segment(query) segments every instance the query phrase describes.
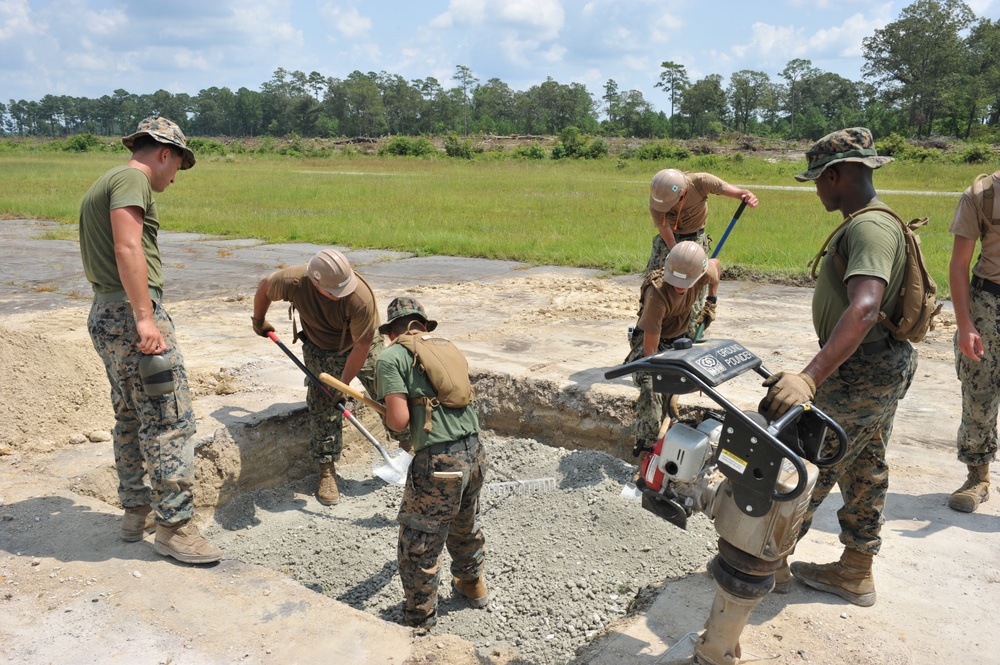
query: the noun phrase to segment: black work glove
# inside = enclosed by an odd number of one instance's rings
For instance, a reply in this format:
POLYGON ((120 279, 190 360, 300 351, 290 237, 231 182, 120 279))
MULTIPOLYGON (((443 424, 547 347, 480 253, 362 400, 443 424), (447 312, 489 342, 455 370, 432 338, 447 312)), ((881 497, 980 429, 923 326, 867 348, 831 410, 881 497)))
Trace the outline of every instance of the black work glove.
POLYGON ((264 318, 256 318, 252 316, 251 319, 254 333, 262 337, 267 337, 268 333, 275 332, 274 327, 264 318))
POLYGON ((815 396, 816 388, 814 381, 810 376, 804 373, 795 374, 783 372, 779 372, 772 375, 763 382, 763 386, 769 388, 768 392, 761 402, 758 410, 771 421, 778 418, 794 406, 812 401, 815 396))

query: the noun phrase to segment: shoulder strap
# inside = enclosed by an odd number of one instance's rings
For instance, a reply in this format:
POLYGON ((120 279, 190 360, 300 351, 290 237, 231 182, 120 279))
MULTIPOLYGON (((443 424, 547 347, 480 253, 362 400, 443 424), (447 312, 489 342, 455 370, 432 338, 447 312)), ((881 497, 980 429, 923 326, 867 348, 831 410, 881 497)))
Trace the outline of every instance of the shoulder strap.
POLYGON ((993 204, 995 183, 993 174, 980 174, 975 178, 972 188, 973 201, 976 206, 979 217, 981 237, 984 236, 989 227, 992 225, 994 204, 993 204), (982 205, 978 205, 981 197, 982 205))
MULTIPOLYGON (((895 219, 904 227, 912 230, 927 223, 927 219, 915 220, 909 224, 905 222, 889 207, 879 204, 865 207, 847 216, 840 225, 833 230, 824 243, 820 251, 811 262, 811 275, 814 280, 817 276, 820 262, 827 252, 827 248, 834 237, 847 225, 863 213, 877 211, 887 213, 895 219)), ((846 264, 840 256, 835 253, 834 258, 835 267, 842 280, 846 270, 846 264)))

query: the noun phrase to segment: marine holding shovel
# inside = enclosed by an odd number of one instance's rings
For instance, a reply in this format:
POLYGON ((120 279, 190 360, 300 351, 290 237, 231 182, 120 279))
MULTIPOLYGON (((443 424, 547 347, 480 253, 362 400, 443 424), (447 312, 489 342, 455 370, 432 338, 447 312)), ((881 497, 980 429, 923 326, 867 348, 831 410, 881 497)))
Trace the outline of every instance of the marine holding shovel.
POLYGON ((451 569, 453 590, 475 608, 486 608, 489 598, 483 575, 485 539, 478 518, 480 492, 483 486, 487 458, 478 436, 480 428, 473 401, 466 359, 448 339, 432 334, 438 323, 429 319, 420 303, 411 297, 396 297, 388 307, 387 322, 378 329, 391 340, 376 362, 378 397, 385 400, 387 428, 397 431, 409 429, 414 452, 399 513, 398 565, 404 592, 404 623, 424 631, 436 625, 440 558, 446 545, 452 560, 451 569))
MULTIPOLYGON (((313 256, 308 263, 279 270, 260 280, 254 299, 252 321, 254 333, 264 337, 276 330, 265 318, 272 301, 291 302, 293 325, 293 341, 302 340, 305 366, 315 375, 327 373, 348 384, 357 376, 371 396, 375 394, 375 361, 383 346, 382 335, 377 332, 380 321, 374 293, 366 281, 354 271, 344 254, 334 249, 324 249, 313 256), (296 311, 303 330, 298 330, 294 312, 296 311)), ((335 463, 340 459, 343 446, 343 413, 321 388, 307 379, 307 406, 310 417, 310 453, 319 466, 320 477, 316 497, 322 505, 335 505, 341 500, 335 474, 335 463)))

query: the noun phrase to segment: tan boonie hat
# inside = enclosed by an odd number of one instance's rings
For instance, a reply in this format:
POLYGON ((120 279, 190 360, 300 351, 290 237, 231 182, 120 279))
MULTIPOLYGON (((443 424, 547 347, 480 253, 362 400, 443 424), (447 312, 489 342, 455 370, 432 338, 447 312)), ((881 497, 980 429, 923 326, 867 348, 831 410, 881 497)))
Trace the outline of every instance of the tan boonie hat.
POLYGON ((409 315, 417 315, 423 320, 427 332, 433 331, 437 326, 436 320, 429 320, 423 308, 415 298, 405 296, 394 298, 387 307, 387 322, 379 326, 378 331, 383 335, 388 333, 394 320, 409 315))
POLYGON ((678 288, 691 288, 707 271, 707 256, 701 245, 692 241, 683 241, 677 243, 670 251, 664 263, 664 270, 663 281, 678 288))
POLYGON ((195 156, 192 150, 187 147, 187 139, 176 123, 159 116, 151 116, 141 121, 138 126, 137 131, 120 139, 125 148, 131 149, 136 138, 143 135, 148 135, 157 141, 175 146, 183 151, 182 170, 191 169, 195 164, 195 156))
POLYGON ((652 179, 649 205, 650 209, 659 212, 666 212, 674 207, 686 191, 687 181, 683 173, 676 169, 663 169, 656 173, 652 179))
POLYGON ((312 282, 324 292, 335 297, 343 297, 352 293, 357 287, 359 281, 346 257, 339 251, 332 249, 327 249, 319 252, 310 260, 307 266, 307 273, 312 282))
POLYGON ((803 182, 814 180, 830 165, 839 162, 860 162, 874 170, 895 160, 891 157, 878 156, 870 130, 863 127, 856 127, 839 130, 826 135, 814 144, 806 154, 808 165, 806 171, 794 176, 796 180, 803 182))

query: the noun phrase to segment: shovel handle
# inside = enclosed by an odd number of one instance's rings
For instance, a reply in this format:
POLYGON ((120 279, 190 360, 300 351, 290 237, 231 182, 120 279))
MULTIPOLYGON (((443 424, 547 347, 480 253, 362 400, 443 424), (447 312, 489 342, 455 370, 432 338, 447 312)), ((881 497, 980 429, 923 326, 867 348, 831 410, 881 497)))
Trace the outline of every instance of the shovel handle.
POLYGON ((318 379, 325 384, 336 389, 341 392, 374 409, 382 415, 385 415, 386 409, 383 405, 370 399, 356 389, 326 373, 321 373, 318 379))

